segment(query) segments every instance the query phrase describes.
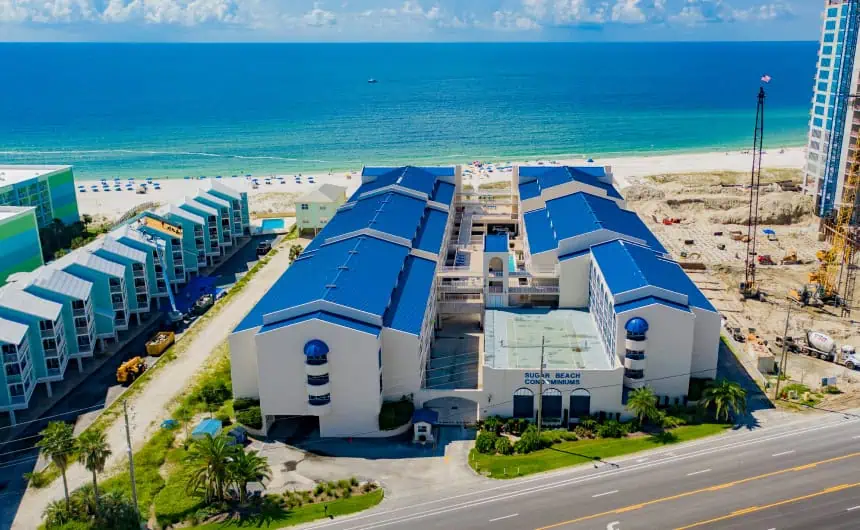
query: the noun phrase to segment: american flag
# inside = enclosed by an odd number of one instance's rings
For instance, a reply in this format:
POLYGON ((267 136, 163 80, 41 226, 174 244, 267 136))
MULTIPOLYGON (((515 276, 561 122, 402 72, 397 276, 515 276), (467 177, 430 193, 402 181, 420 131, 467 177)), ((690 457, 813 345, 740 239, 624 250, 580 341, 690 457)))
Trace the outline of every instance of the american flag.
POLYGON ((766 74, 761 77, 761 81, 764 83, 768 83, 770 82, 772 78, 768 75, 766 74))

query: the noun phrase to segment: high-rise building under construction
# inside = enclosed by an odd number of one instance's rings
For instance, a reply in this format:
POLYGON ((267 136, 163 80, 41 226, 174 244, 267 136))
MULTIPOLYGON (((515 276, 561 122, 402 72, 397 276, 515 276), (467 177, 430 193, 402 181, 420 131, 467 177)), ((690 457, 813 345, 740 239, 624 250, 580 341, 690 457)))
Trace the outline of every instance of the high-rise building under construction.
POLYGON ((846 165, 849 161, 857 144, 858 132, 860 128, 860 100, 854 96, 860 95, 858 87, 860 64, 856 57, 858 34, 860 27, 860 0, 826 0, 811 110, 807 160, 804 169, 804 189, 815 193, 815 213, 825 220, 832 219, 841 202, 846 165))

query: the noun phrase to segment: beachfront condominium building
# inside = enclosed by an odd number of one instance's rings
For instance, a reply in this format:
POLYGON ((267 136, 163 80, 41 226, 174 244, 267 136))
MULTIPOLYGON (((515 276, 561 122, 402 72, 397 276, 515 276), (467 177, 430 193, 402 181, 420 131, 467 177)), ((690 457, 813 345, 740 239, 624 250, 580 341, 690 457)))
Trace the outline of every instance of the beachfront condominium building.
POLYGON ((823 219, 831 219, 841 202, 845 170, 857 148, 860 128, 860 109, 853 96, 858 94, 858 73, 860 69, 860 61, 856 60, 858 33, 860 29, 860 7, 856 0, 826 0, 816 74, 814 82, 806 164, 804 168, 804 189, 815 195, 815 213, 823 219))
POLYGON ((296 223, 301 233, 309 233, 314 235, 326 225, 340 206, 346 202, 346 187, 330 184, 322 184, 321 186, 300 197, 296 201, 296 223))
POLYGON ((44 264, 38 224, 36 217, 36 209, 32 207, 0 206, 0 285, 13 273, 31 271, 44 264))
POLYGON ((76 360, 79 371, 83 368, 82 359, 93 357, 97 344, 95 324, 95 315, 92 300, 92 283, 62 271, 48 267, 42 267, 33 272, 16 274, 9 279, 16 287, 38 297, 61 304, 66 340, 68 346, 70 359, 76 360))
POLYGON ((27 408, 36 383, 29 343, 28 326, 15 321, 0 318, 0 350, 2 350, 3 370, 0 376, 2 383, 0 387, 0 411, 8 412, 12 423, 15 424, 15 411, 27 408))
POLYGON ((65 324, 62 313, 62 305, 27 292, 14 285, 6 285, 0 289, 0 319, 27 326, 29 352, 34 372, 35 382, 44 382, 49 396, 51 392, 51 383, 62 380, 69 360, 69 351, 66 340, 65 324))
POLYGON ((648 385, 664 406, 687 404, 693 380, 715 378, 721 322, 719 314, 617 191, 609 167, 513 167, 510 190, 462 191, 459 168, 364 168, 361 185, 229 337, 234 395, 260 399, 266 429, 281 418, 308 417, 318 422, 321 436, 382 436, 377 421, 385 401, 406 398, 439 414, 439 421, 471 423, 493 415, 534 420, 540 408, 544 424, 568 426, 591 416, 631 418, 626 405, 628 392, 648 385))
POLYGON ((0 205, 17 206, 33 206, 36 210, 36 217, 39 227, 45 227, 51 224, 54 219, 58 219, 68 226, 80 220, 72 170, 71 166, 48 166, 0 165, 0 205))

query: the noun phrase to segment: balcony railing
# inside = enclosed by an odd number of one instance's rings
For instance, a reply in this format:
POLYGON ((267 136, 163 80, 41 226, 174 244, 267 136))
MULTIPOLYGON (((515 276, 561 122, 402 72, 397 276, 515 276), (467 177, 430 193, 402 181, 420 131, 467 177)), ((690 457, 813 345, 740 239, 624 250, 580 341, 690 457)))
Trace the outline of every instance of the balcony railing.
POLYGON ((6 377, 8 383, 18 383, 23 381, 23 379, 22 374, 18 373, 20 374, 7 374, 6 377))
POLYGON ((75 329, 76 335, 88 335, 89 333, 89 328, 88 326, 84 327, 76 326, 75 329))
POLYGON ((52 338, 56 335, 54 329, 47 330, 43 329, 40 329, 40 336, 43 338, 52 338))
POLYGON ((15 395, 11 396, 11 403, 14 404, 23 404, 27 402, 27 399, 25 395, 15 395))
POLYGON ((82 307, 84 308, 73 308, 73 316, 76 317, 82 317, 86 316, 86 307, 82 307))
POLYGON ((47 370, 47 374, 49 377, 53 377, 62 375, 62 371, 58 368, 48 368, 47 370))
POLYGON ((112 308, 115 310, 123 310, 124 308, 124 304, 122 300, 118 300, 120 301, 113 301, 112 304, 112 308))
POLYGON ((326 395, 324 396, 309 396, 308 401, 309 405, 316 406, 321 406, 329 404, 331 401, 330 395, 326 395))
POLYGON ((4 353, 3 355, 3 359, 4 363, 18 362, 20 358, 19 354, 17 353, 4 353))
POLYGON ((509 294, 559 294, 559 286, 521 286, 519 287, 509 287, 509 294))

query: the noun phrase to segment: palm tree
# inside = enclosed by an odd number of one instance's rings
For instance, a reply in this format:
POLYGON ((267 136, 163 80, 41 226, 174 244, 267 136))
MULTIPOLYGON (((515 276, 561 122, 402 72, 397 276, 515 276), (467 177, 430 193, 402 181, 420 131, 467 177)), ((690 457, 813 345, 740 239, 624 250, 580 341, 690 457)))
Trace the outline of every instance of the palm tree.
POLYGON ((298 244, 294 244, 290 247, 289 254, 289 259, 291 264, 294 261, 299 257, 303 250, 302 246, 298 244))
POLYGON ((627 402, 627 408, 635 414, 639 421, 640 425, 657 418, 659 414, 657 407, 657 398, 653 391, 650 387, 645 386, 641 388, 634 390, 629 394, 627 402))
POLYGON ((235 485, 239 493, 241 505, 247 503, 247 486, 249 482, 257 482, 271 478, 271 469, 266 459, 259 456, 257 451, 250 451, 238 450, 228 468, 230 479, 235 485))
POLYGON ((62 422, 50 422, 46 428, 40 433, 42 437, 36 445, 48 456, 61 472, 67 509, 71 509, 70 498, 66 475, 66 470, 75 450, 75 442, 72 425, 62 422))
POLYGON ((739 414, 744 414, 746 410, 746 392, 738 383, 723 379, 708 382, 704 391, 702 397, 699 401, 699 405, 706 409, 713 407, 715 416, 718 421, 729 421, 730 417, 739 414))
POLYGON ((92 473, 93 489, 97 510, 99 499, 99 495, 97 479, 97 473, 103 472, 107 459, 111 456, 112 452, 103 432, 95 430, 89 430, 81 434, 78 440, 78 461, 88 470, 92 473))
POLYGON ((236 448, 229 445, 225 436, 221 435, 214 437, 208 434, 201 438, 192 441, 185 461, 189 464, 188 489, 196 492, 203 491, 207 503, 223 499, 229 476, 228 467, 236 454, 236 448))

